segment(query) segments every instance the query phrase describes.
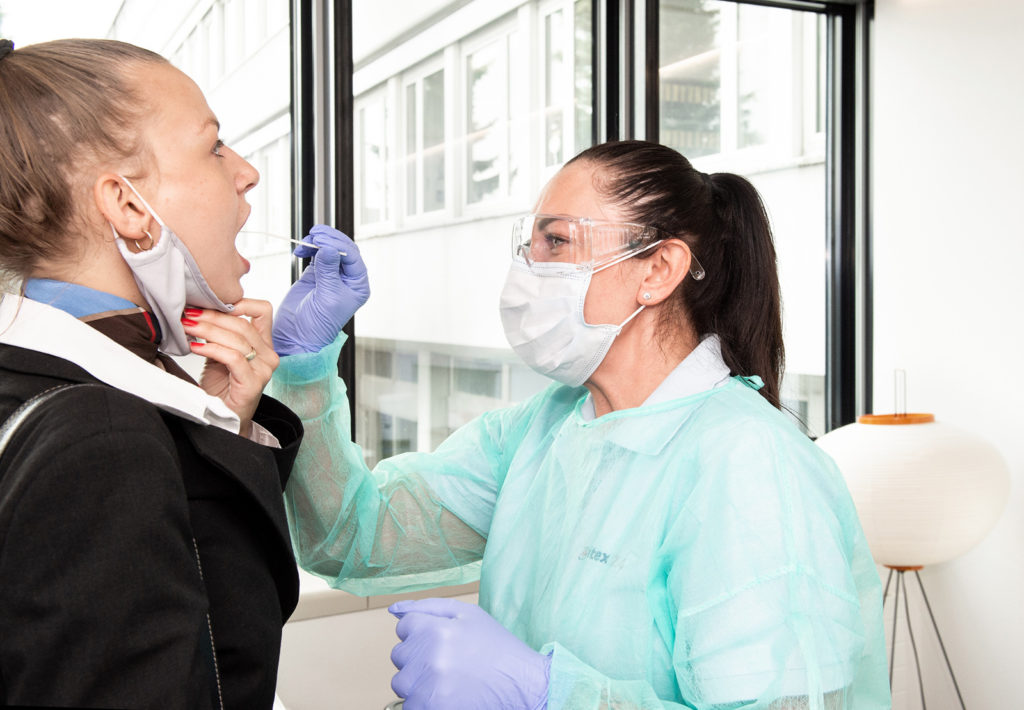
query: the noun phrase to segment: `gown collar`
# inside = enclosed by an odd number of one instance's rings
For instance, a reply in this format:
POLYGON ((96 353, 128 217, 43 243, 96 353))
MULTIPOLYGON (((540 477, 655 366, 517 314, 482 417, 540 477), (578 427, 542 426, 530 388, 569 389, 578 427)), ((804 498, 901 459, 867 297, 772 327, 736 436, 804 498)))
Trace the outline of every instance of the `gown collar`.
MULTIPOLYGON (((692 352, 677 365, 643 403, 642 407, 654 405, 700 393, 725 384, 729 380, 730 370, 722 358, 720 338, 713 334, 704 338, 692 352)), ((586 421, 595 420, 595 411, 592 396, 588 393, 580 408, 580 416, 586 421)))

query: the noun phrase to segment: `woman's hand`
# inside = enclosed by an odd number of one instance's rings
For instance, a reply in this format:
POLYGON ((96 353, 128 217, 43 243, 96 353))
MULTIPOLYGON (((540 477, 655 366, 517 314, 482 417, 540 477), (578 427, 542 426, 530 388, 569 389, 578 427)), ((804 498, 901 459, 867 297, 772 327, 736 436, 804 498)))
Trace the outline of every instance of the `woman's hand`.
POLYGON ((304 240, 319 247, 298 246, 293 253, 299 257, 315 257, 313 262, 293 285, 280 306, 273 329, 273 344, 279 355, 286 355, 318 351, 335 340, 343 327, 360 307, 368 300, 370 293, 366 268, 355 243, 343 233, 326 225, 315 225, 304 240))
POLYGON ((402 641, 394 647, 390 658, 398 670, 392 681, 392 688, 404 701, 404 710, 461 710, 465 708, 500 708, 508 710, 541 710, 547 707, 547 700, 551 657, 533 650, 478 606, 453 599, 426 599, 396 602, 388 610, 399 619, 395 632, 402 641))
POLYGON ((240 435, 248 438, 251 428, 252 418, 264 389, 280 361, 271 344, 273 309, 269 301, 244 299, 236 303, 233 313, 187 308, 181 320, 187 335, 203 339, 205 343, 191 343, 192 352, 204 356, 206 361, 200 380, 200 386, 209 394, 223 400, 227 406, 239 416, 241 422, 240 435))

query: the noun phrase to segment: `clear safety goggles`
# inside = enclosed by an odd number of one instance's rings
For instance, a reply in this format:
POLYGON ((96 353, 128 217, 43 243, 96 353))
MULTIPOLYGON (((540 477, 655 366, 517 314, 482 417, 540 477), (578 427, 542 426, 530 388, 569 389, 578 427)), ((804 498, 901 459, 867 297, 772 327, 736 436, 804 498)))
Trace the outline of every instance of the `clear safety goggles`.
MULTIPOLYGON (((669 236, 654 227, 632 223, 614 222, 547 214, 531 214, 516 219, 513 226, 512 243, 513 258, 520 257, 531 267, 535 264, 553 262, 576 265, 579 269, 597 271, 615 264, 654 247, 669 236)), ((691 250, 690 276, 696 280, 702 280, 706 273, 691 250)))

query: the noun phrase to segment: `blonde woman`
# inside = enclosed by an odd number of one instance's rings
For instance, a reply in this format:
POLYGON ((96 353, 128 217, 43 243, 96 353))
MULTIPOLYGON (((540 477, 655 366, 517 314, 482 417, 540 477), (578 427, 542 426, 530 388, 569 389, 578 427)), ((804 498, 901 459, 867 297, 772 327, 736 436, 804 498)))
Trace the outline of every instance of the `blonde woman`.
POLYGON ((219 140, 217 120, 196 85, 160 56, 134 46, 108 40, 61 40, 16 49, 0 41, 0 261, 7 288, 0 303, 0 421, 38 394, 65 386, 20 424, 0 457, 0 705, 159 708, 270 708, 273 702, 282 626, 295 605, 299 588, 281 496, 301 435, 301 424, 286 407, 260 394, 279 361, 269 342, 271 305, 244 298, 239 278, 250 268, 233 244, 250 211, 245 195, 258 181, 258 172, 219 140), (194 382, 169 356, 192 352, 208 358, 200 383, 194 382))

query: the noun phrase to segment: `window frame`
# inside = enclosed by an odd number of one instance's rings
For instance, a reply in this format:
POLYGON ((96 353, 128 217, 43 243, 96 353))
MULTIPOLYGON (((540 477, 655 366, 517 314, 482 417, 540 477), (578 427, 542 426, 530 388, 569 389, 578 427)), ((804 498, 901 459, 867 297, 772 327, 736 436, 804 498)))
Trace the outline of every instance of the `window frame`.
MULTIPOLYGON (((817 63, 801 61, 808 55, 812 56, 817 48, 816 37, 810 30, 817 28, 817 16, 813 24, 805 14, 794 17, 794 24, 789 28, 788 57, 790 65, 803 64, 803 72, 789 75, 787 83, 789 123, 798 127, 790 134, 776 136, 774 140, 759 145, 739 146, 739 102, 741 67, 738 48, 745 44, 740 15, 744 7, 761 7, 760 3, 731 2, 731 11, 726 16, 725 31, 731 34, 726 55, 719 60, 721 79, 721 99, 719 136, 720 151, 692 158, 695 167, 709 173, 725 170, 747 174, 825 162, 825 130, 808 132, 809 121, 815 117, 816 75, 817 63)), ((652 107, 656 118, 660 108, 656 105, 652 107)))
POLYGON ((356 222, 365 235, 392 229, 398 218, 395 213, 395 177, 391 168, 395 148, 393 138, 396 120, 391 88, 388 84, 382 84, 366 92, 353 102, 353 120, 354 140, 353 162, 354 166, 353 183, 353 207, 356 222), (384 153, 382 170, 390 187, 386 190, 382 202, 382 215, 380 219, 369 221, 364 218, 364 204, 356 199, 362 195, 361 183, 365 166, 362 143, 358 140, 362 122, 359 118, 360 112, 374 106, 379 106, 385 115, 384 138, 384 153))
POLYGON ((458 45, 458 106, 462 109, 456 115, 457 148, 454 152, 456 163, 462 167, 457 169, 460 216, 472 217, 485 216, 507 209, 514 201, 510 172, 511 158, 509 145, 517 124, 512 95, 514 88, 514 79, 510 57, 515 36, 521 29, 515 15, 507 15, 465 37, 458 45), (469 59, 484 49, 498 44, 498 61, 506 87, 499 125, 490 129, 496 133, 499 144, 499 187, 496 195, 473 202, 469 201, 469 174, 468 165, 470 141, 469 119, 467 113, 469 106, 467 94, 469 87, 469 59))
MULTIPOLYGON (((753 5, 818 13, 826 19, 826 112, 824 137, 826 176, 826 398, 825 432, 855 421, 857 414, 872 411, 872 311, 870 165, 870 107, 869 103, 871 2, 864 0, 725 0, 740 5, 753 5)), ((659 130, 659 0, 603 0, 601 42, 608 57, 601 59, 607 67, 625 66, 622 76, 606 76, 604 99, 597 108, 602 112, 600 140, 639 137, 657 141, 659 130), (621 85, 628 100, 625 106, 606 99, 621 85), (630 74, 631 62, 642 61, 641 80, 630 74)))
MULTIPOLYGON (((739 3, 814 12, 825 17, 827 29, 827 84, 826 129, 822 140, 825 152, 828 236, 826 318, 826 430, 854 421, 857 412, 871 411, 871 375, 872 339, 869 125, 870 106, 868 101, 871 3, 858 0, 732 0, 739 3)), ((316 181, 302 182, 315 153, 315 127, 310 118, 312 92, 326 90, 333 102, 331 210, 336 226, 352 235, 354 216, 353 189, 352 0, 292 0, 293 53, 295 224, 308 224, 314 198, 308 186, 324 190, 316 181), (331 18, 329 41, 315 42, 314 16, 331 18)), ((595 142, 618 138, 658 139, 658 0, 594 0, 592 17, 594 72, 593 101, 595 142)), ((338 368, 349 384, 350 403, 355 404, 354 348, 343 348, 338 368)), ((465 201, 464 185, 451 191, 456 205, 454 219, 473 215, 475 210, 465 201)), ((464 79, 466 49, 459 47, 459 78, 464 79)), ((805 141, 812 144, 818 138, 803 131, 805 141)), ((467 158, 463 147, 455 159, 465 162, 467 158)), ((460 124, 453 135, 466 135, 460 124)), ((450 176, 463 182, 460 170, 450 176)), ((345 330, 352 337, 352 321, 345 330)), ((503 196, 508 199, 507 182, 503 196)))
POLYGON ((540 132, 537 142, 539 154, 544 156, 541 162, 541 180, 546 182, 570 158, 576 144, 576 136, 574 92, 570 91, 575 77, 575 45, 573 33, 575 18, 572 14, 574 2, 562 0, 552 0, 539 5, 535 29, 541 44, 538 56, 544 79, 538 84, 539 99, 537 104, 548 118, 549 114, 559 113, 562 124, 562 159, 553 164, 547 164, 547 122, 537 128, 540 132), (548 19, 557 13, 562 13, 559 40, 562 53, 563 80, 570 86, 562 88, 566 97, 559 103, 548 104, 548 93, 558 89, 557 81, 551 82, 548 61, 552 44, 548 42, 547 27, 548 19))
POLYGON ((393 221, 402 224, 416 225, 437 223, 452 214, 453 192, 450 152, 447 146, 451 144, 450 95, 453 85, 451 78, 451 68, 446 60, 446 52, 441 51, 400 74, 398 90, 401 96, 398 103, 401 113, 396 112, 396 118, 399 125, 397 149, 394 159, 398 164, 393 176, 399 189, 392 191, 397 193, 396 217, 393 221), (444 204, 438 209, 428 210, 424 209, 424 167, 426 150, 423 145, 424 139, 424 81, 438 72, 443 72, 444 136, 440 145, 445 168, 445 191, 444 204), (414 87, 416 99, 415 112, 415 145, 410 153, 408 142, 409 115, 406 97, 409 87, 414 87), (416 163, 416 210, 408 212, 408 182, 406 168, 411 155, 416 163))

